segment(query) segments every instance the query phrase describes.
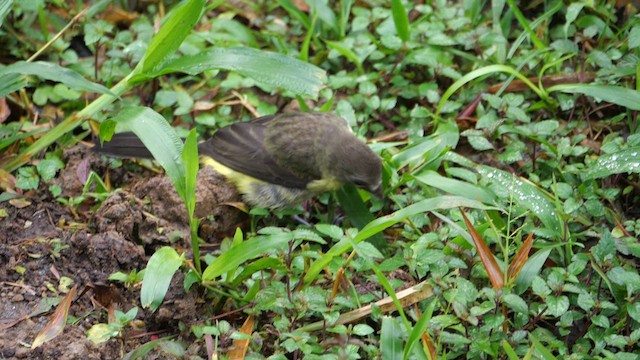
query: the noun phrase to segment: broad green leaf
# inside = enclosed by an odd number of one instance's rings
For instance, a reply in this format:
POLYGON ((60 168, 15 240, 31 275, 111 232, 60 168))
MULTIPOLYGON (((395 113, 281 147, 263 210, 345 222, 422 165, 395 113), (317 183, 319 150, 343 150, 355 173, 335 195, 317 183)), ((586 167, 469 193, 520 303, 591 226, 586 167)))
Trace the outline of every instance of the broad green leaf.
POLYGON ((185 56, 173 59, 164 64, 149 76, 153 77, 174 72, 180 72, 195 75, 210 69, 222 69, 236 72, 253 79, 260 84, 281 88, 299 95, 305 95, 313 97, 317 96, 326 78, 325 71, 315 66, 285 55, 250 48, 238 47, 230 48, 217 48, 191 56, 185 56))
POLYGON ((184 201, 186 181, 185 176, 185 166, 182 159, 183 145, 181 140, 163 116, 149 108, 136 106, 123 108, 116 116, 110 119, 118 124, 118 129, 134 132, 140 139, 155 158, 165 170, 175 187, 177 192, 184 201))
POLYGON ((517 204, 529 210, 541 220, 543 224, 559 238, 562 236, 562 228, 554 204, 548 196, 534 184, 524 179, 504 171, 487 166, 480 165, 476 168, 479 173, 495 187, 494 193, 499 194, 513 198, 517 204))
POLYGON ((10 86, 2 85, 2 92, 18 86, 17 79, 7 76, 16 74, 25 76, 28 75, 36 76, 43 79, 62 83, 74 89, 113 95, 108 88, 96 83, 87 80, 75 71, 65 68, 54 63, 38 61, 39 62, 31 62, 19 61, 0 69, 0 79, 6 81, 8 80, 15 85, 10 86))
POLYGON ((507 306, 516 312, 524 314, 528 314, 528 307, 525 301, 519 296, 513 293, 509 293, 504 295, 502 299, 507 306))
POLYGON ((204 0, 190 0, 179 5, 171 13, 169 17, 162 25, 159 31, 153 38, 143 58, 135 71, 145 75, 152 73, 172 54, 177 50, 183 41, 191 31, 193 27, 199 19, 206 1, 204 0))
POLYGON ((640 173, 640 147, 631 147, 612 154, 601 155, 598 159, 583 172, 582 177, 584 180, 597 179, 620 173, 640 173))
POLYGON ((462 196, 471 199, 480 201, 484 203, 493 203, 496 197, 496 195, 482 187, 455 179, 445 177, 432 170, 429 170, 418 173, 420 174, 414 176, 417 180, 429 186, 437 188, 453 195, 462 196))
POLYGON ((395 317, 385 316, 382 319, 382 324, 380 334, 380 343, 382 358, 385 359, 402 359, 403 345, 402 331, 399 322, 395 317))
POLYGON ((264 254, 271 250, 284 249, 289 241, 293 240, 293 234, 282 232, 281 233, 264 236, 259 236, 232 247, 226 252, 214 260, 204 271, 203 276, 203 281, 211 281, 223 274, 231 270, 236 268, 248 260, 255 258, 264 254))
POLYGON ((576 93, 586 95, 592 97, 611 103, 625 107, 631 110, 640 110, 640 93, 634 90, 619 86, 591 84, 562 84, 553 86, 547 89, 547 92, 561 91, 562 92, 576 94, 576 93))
POLYGON ((144 308, 150 308, 153 312, 160 306, 169 287, 172 278, 174 274, 180 267, 184 259, 184 255, 180 255, 171 247, 165 246, 156 251, 151 257, 148 262, 145 270, 141 292, 141 303, 144 308))
POLYGON ((560 318, 558 317, 562 316, 569 308, 569 301, 568 297, 564 295, 557 296, 549 295, 546 300, 546 304, 548 308, 546 312, 552 316, 560 318))
MULTIPOLYGON (((426 199, 390 214, 376 219, 368 224, 353 238, 352 242, 356 244, 367 239, 389 227, 411 216, 431 211, 463 207, 489 210, 496 208, 486 206, 479 202, 456 196, 442 196, 438 197, 426 199)), ((335 257, 349 251, 352 247, 350 241, 341 241, 333 246, 327 253, 313 263, 305 276, 304 281, 307 284, 314 280, 326 265, 335 257)))

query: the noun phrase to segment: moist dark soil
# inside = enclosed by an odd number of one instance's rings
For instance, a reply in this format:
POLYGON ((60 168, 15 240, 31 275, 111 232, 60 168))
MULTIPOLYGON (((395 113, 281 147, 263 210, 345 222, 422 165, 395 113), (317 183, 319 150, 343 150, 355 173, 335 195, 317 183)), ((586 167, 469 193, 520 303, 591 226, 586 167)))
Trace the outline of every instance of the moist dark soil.
MULTIPOLYGON (((107 280, 110 275, 119 271, 125 273, 144 268, 149 257, 157 248, 169 244, 190 257, 187 218, 185 207, 166 176, 142 170, 135 176, 121 169, 108 169, 105 162, 81 144, 64 152, 66 167, 54 181, 63 189, 62 198, 76 198, 81 195, 85 180, 90 171, 94 171, 104 179, 108 172, 111 183, 118 189, 100 204, 90 199, 75 207, 62 204, 51 197, 45 189, 26 196, 24 200, 11 203, 3 202, 7 214, 0 222, 0 359, 117 359, 141 344, 162 336, 173 335, 189 344, 188 331, 180 331, 207 319, 210 310, 194 291, 184 293, 181 272, 177 273, 162 306, 154 313, 141 307, 139 301, 139 286, 128 288, 121 283, 107 280), (94 323, 108 323, 108 313, 114 310, 127 311, 135 306, 139 307, 137 329, 128 331, 122 339, 113 339, 97 345, 87 339, 86 332, 94 323), (30 346, 37 334, 50 322, 55 306, 45 307, 53 300, 63 298, 73 286, 77 286, 76 300, 70 307, 68 324, 59 336, 32 350, 30 346)), ((236 190, 210 168, 201 169, 198 180, 196 215, 203 219, 199 234, 206 242, 215 245, 245 220, 243 214, 230 204, 238 201, 236 190)), ((189 353, 206 357, 205 350, 191 347, 189 353)), ((147 358, 167 358, 165 353, 151 353, 147 358)))

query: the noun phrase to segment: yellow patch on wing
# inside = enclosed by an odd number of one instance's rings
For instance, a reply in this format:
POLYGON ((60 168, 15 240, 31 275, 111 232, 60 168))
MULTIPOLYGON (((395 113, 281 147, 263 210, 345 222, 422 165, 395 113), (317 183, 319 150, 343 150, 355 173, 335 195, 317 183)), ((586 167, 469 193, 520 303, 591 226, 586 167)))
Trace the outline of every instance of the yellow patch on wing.
POLYGON ((319 192, 317 193, 323 192, 334 191, 340 188, 344 184, 335 178, 329 177, 331 178, 326 178, 312 181, 307 185, 307 189, 314 192, 319 192))
POLYGON ((216 161, 212 158, 207 156, 200 157, 200 162, 204 165, 212 167, 215 171, 222 175, 230 182, 235 185, 240 193, 246 194, 250 193, 252 188, 252 184, 259 183, 263 183, 263 181, 241 173, 234 170, 216 161))

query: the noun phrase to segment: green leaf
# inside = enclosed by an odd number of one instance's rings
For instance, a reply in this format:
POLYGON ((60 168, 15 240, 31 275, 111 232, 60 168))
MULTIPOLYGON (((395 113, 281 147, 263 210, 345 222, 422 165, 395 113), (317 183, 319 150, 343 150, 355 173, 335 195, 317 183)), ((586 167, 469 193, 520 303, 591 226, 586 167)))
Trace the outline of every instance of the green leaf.
POLYGON ((336 50, 354 64, 356 65, 359 74, 364 74, 364 69, 360 60, 356 53, 348 47, 339 42, 334 41, 324 40, 327 45, 332 49, 336 50))
POLYGON ((125 360, 129 360, 142 359, 152 350, 157 346, 161 345, 169 340, 173 336, 170 336, 150 341, 138 346, 133 350, 126 354, 122 359, 125 360))
POLYGON ((407 360, 415 345, 420 342, 423 332, 427 331, 437 301, 434 298, 429 304, 412 330, 410 334, 403 352, 402 360, 407 360))
POLYGON ((175 72, 180 72, 195 75, 210 69, 222 69, 236 72, 253 79, 259 84, 281 88, 296 94, 305 95, 316 98, 326 78, 325 71, 315 66, 285 55, 250 48, 238 47, 230 48, 217 48, 191 56, 183 56, 169 61, 157 69, 153 74, 148 75, 152 77, 175 72))
POLYGON ((556 357, 552 355, 551 351, 549 350, 542 344, 537 340, 532 333, 529 333, 530 340, 531 340, 533 344, 536 351, 541 355, 543 359, 548 360, 556 360, 556 357))
POLYGON ((405 42, 409 41, 410 36, 409 21, 408 14, 401 0, 391 0, 392 10, 392 14, 396 31, 399 37, 405 42))
MULTIPOLYGON (((378 218, 368 224, 353 238, 352 242, 356 244, 367 239, 389 227, 411 216, 431 211, 463 207, 490 210, 496 208, 486 206, 479 202, 460 197, 452 196, 441 196, 433 198, 426 199, 386 216, 378 218)), ((314 280, 324 267, 329 264, 333 258, 342 254, 348 251, 352 248, 350 242, 341 241, 333 246, 327 253, 313 263, 305 276, 304 281, 307 284, 314 280)))
POLYGON ((628 43, 629 49, 633 49, 639 47, 640 45, 640 25, 637 25, 633 26, 629 34, 628 41, 628 43))
POLYGON ((389 316, 383 316, 382 321, 380 340, 380 346, 383 359, 401 359, 403 351, 403 340, 401 336, 402 332, 400 325, 397 319, 389 316))
MULTIPOLYGON (((367 224, 375 219, 363 201, 357 188, 353 185, 347 184, 336 191, 336 196, 339 202, 349 219, 358 229, 362 229, 367 224)), ((372 237, 369 242, 376 246, 378 249, 382 249, 387 246, 385 239, 380 233, 372 237)))
POLYGON ((620 173, 640 173, 640 147, 632 147, 610 154, 602 155, 588 168, 583 172, 582 176, 583 180, 597 179, 620 173))
POLYGON ((185 141, 184 148, 182 155, 182 159, 184 163, 185 171, 185 201, 190 219, 193 218, 196 202, 196 184, 199 167, 198 149, 197 140, 197 132, 194 127, 189 133, 185 141))
POLYGON ((472 341, 468 338, 462 335, 454 333, 451 333, 447 331, 443 331, 440 335, 440 339, 442 343, 446 344, 459 345, 463 345, 470 344, 472 341))
POLYGON ((5 18, 11 10, 12 6, 13 6, 14 0, 7 0, 0 2, 0 29, 2 26, 3 22, 5 18))
POLYGON ((146 75, 151 73, 167 59, 167 57, 175 52, 190 32, 200 17, 206 0, 190 0, 179 5, 173 9, 169 17, 163 24, 158 32, 153 38, 145 54, 138 67, 133 71, 146 75))
POLYGON ((546 303, 548 307, 547 312, 551 315, 555 317, 559 317, 563 315, 569 308, 569 300, 567 296, 564 295, 556 296, 549 295, 546 300, 546 303))
POLYGON ((522 178, 501 170, 487 166, 479 165, 477 170, 483 177, 489 181, 496 187, 493 192, 497 194, 503 194, 514 199, 517 204, 529 210, 540 219, 547 228, 552 231, 559 240, 562 235, 562 228, 554 205, 550 198, 534 184, 522 178))
POLYGON ((185 188, 186 184, 185 171, 185 166, 182 159, 183 143, 174 130, 167 122, 165 118, 150 108, 136 106, 123 108, 117 115, 110 120, 114 121, 118 124, 118 128, 127 131, 131 131, 136 134, 155 158, 165 170, 181 198, 185 201, 185 188))
POLYGON ((426 170, 414 176, 417 180, 428 185, 439 189, 451 194, 465 197, 470 199, 482 201, 484 203, 493 203, 496 197, 496 195, 482 187, 458 180, 445 177, 442 176, 436 172, 431 170, 426 170))
POLYGON ((437 160, 450 148, 455 148, 459 140, 459 132, 457 126, 453 123, 441 123, 434 133, 417 141, 406 147, 392 157, 392 161, 398 169, 410 164, 413 168, 420 166, 426 162, 427 164, 437 160))
POLYGON ((184 259, 184 255, 180 255, 171 247, 165 246, 156 251, 151 257, 148 262, 145 270, 141 292, 141 303, 144 308, 150 308, 153 312, 160 306, 169 287, 172 278, 174 274, 180 267, 184 259))
POLYGON ((365 324, 358 324, 353 327, 352 334, 359 336, 366 336, 372 334, 375 330, 369 326, 365 324))
MULTIPOLYGON (((109 89, 99 84, 87 80, 75 71, 65 68, 53 63, 45 62, 31 62, 19 61, 0 69, 0 78, 4 81, 8 80, 16 84, 17 79, 13 78, 5 78, 5 76, 14 75, 29 75, 36 76, 43 79, 62 83, 72 88, 85 91, 101 93, 113 95, 109 89)), ((7 85, 2 85, 3 90, 7 85)))
POLYGON ((541 270, 545 263, 551 252, 551 249, 547 249, 538 251, 530 257, 522 268, 516 280, 516 292, 520 293, 531 286, 534 279, 540 274, 541 270))
POLYGON ((234 278, 230 283, 232 287, 236 287, 240 285, 241 282, 250 277, 255 273, 262 270, 267 269, 286 269, 281 259, 278 259, 270 257, 264 257, 266 258, 259 259, 244 267, 243 271, 234 278))
POLYGON ((55 158, 53 159, 45 159, 40 161, 36 166, 38 173, 43 180, 46 181, 53 179, 58 170, 64 168, 64 165, 60 159, 55 158))
POLYGON ((511 293, 509 294, 505 294, 502 299, 508 306, 510 308, 515 311, 519 313, 527 314, 528 312, 528 307, 525 301, 519 296, 515 294, 511 293))
POLYGON ((556 91, 575 94, 581 94, 589 96, 633 110, 640 110, 640 95, 637 91, 619 86, 615 86, 591 84, 563 84, 552 86, 546 90, 550 93, 556 91))
POLYGON ((315 226, 316 230, 334 240, 341 240, 344 235, 344 231, 339 226, 331 224, 318 224, 316 225, 315 226))
POLYGON ((313 29, 311 29, 311 22, 306 14, 299 9, 298 7, 289 0, 277 0, 277 3, 282 7, 288 12, 290 16, 302 24, 308 31, 313 32, 313 29))
MULTIPOLYGON (((0 75, 0 97, 4 97, 9 94, 26 87, 27 83, 26 78, 19 74, 7 74, 5 75, 0 75)), ((2 70, 0 68, 0 73, 2 70)))
POLYGON ((627 311, 630 317, 637 322, 640 322, 640 302, 636 302, 629 304, 627 308, 627 311))
POLYGON ((266 236, 259 236, 232 247, 226 252, 214 260, 204 271, 203 276, 203 281, 211 281, 223 274, 231 270, 236 268, 248 260, 262 255, 271 250, 284 249, 289 241, 293 240, 293 234, 282 232, 266 236))

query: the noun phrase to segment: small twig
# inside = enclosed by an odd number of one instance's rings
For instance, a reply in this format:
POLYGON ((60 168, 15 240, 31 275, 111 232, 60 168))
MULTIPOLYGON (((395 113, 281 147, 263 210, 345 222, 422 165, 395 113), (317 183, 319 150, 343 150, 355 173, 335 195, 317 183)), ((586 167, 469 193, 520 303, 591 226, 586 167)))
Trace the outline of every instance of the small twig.
POLYGON ((64 27, 50 40, 40 49, 27 60, 27 62, 31 62, 35 60, 45 50, 53 44, 56 40, 60 38, 65 31, 80 19, 80 17, 84 16, 90 8, 85 8, 75 16, 71 20, 68 24, 64 27))

